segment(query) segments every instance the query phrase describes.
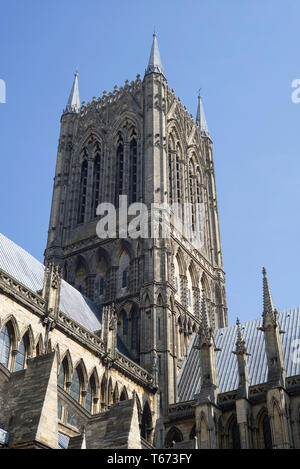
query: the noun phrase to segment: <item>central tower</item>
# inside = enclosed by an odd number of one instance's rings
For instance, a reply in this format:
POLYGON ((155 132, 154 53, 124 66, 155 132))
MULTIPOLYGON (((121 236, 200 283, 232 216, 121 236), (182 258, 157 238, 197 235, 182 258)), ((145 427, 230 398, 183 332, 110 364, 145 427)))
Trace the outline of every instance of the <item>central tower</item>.
POLYGON ((227 310, 218 217, 212 144, 204 113, 202 99, 198 96, 198 108, 196 122, 169 87, 162 65, 155 33, 149 63, 142 82, 138 74, 137 79, 108 93, 104 91, 101 98, 80 104, 77 72, 67 105, 62 115, 47 246, 44 260, 61 264, 64 278, 95 302, 102 305, 114 302, 118 312, 118 331, 125 351, 142 366, 156 375, 158 386, 158 411, 163 419, 166 415, 169 404, 176 401, 176 380, 192 334, 200 324, 200 298, 204 299, 210 325, 212 329, 227 326, 227 310), (127 195, 129 203, 143 202, 149 209, 152 203, 177 204, 182 215, 188 202, 192 208, 191 224, 194 230, 203 232, 201 247, 195 248, 181 232, 179 237, 172 223, 169 238, 99 239, 96 233, 97 217, 96 212, 99 202, 110 202, 119 210, 119 195, 127 195), (202 208, 201 227, 195 214, 199 204, 202 208))

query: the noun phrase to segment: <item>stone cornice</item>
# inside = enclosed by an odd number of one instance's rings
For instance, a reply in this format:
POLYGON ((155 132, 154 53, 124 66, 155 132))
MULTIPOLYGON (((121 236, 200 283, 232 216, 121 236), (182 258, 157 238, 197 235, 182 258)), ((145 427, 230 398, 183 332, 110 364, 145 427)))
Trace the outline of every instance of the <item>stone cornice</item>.
POLYGON ((0 268, 0 288, 2 291, 10 296, 13 295, 14 299, 28 307, 33 311, 40 316, 43 315, 46 307, 46 303, 44 299, 37 293, 31 290, 20 282, 15 279, 9 275, 4 271, 0 268))

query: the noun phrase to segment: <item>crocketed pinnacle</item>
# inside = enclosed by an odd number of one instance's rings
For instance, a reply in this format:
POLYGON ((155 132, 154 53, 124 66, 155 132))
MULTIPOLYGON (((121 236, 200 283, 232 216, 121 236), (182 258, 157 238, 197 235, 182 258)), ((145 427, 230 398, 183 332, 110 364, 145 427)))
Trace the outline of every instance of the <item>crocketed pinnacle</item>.
POLYGON ((161 60, 158 44, 156 33, 154 32, 153 36, 153 40, 149 61, 148 66, 145 72, 145 76, 146 75, 153 73, 157 73, 164 74, 164 72, 161 60))
POLYGON ((202 98, 199 89, 198 100, 198 104, 196 120, 197 123, 200 128, 201 135, 205 137, 210 137, 210 134, 207 123, 204 110, 202 98))
POLYGON ((74 79, 70 95, 67 104, 66 108, 64 112, 65 113, 78 113, 80 108, 79 85, 78 87, 78 73, 76 72, 74 76, 74 79))

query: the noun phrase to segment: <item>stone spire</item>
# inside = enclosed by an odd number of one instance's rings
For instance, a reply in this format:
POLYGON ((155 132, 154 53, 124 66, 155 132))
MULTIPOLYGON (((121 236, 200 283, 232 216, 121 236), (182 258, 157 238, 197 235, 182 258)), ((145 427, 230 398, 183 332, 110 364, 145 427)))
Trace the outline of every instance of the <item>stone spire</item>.
POLYGON ((79 85, 78 87, 78 72, 76 71, 74 78, 73 84, 66 108, 63 113, 78 113, 80 108, 79 85))
POLYGON ((159 50, 158 45, 156 33, 154 32, 153 36, 153 40, 149 61, 148 66, 145 72, 145 76, 146 75, 153 73, 157 73, 165 75, 164 74, 164 72, 162 64, 159 50))
POLYGON ((201 339, 202 342, 205 341, 209 344, 212 338, 212 333, 208 323, 207 306, 205 298, 203 294, 201 302, 201 324, 199 328, 199 335, 201 339))
POLYGON ((263 325, 258 329, 264 332, 265 344, 265 348, 268 366, 268 386, 271 387, 283 386, 284 388, 286 374, 282 347, 282 343, 280 334, 285 333, 280 328, 277 311, 274 307, 271 293, 266 274, 266 270, 264 267, 262 271, 263 275, 263 311, 262 315, 263 319, 263 325))
POLYGON ((201 306, 201 314, 202 316, 201 323, 198 334, 198 344, 194 347, 200 350, 200 360, 201 382, 201 388, 198 403, 210 402, 216 404, 217 401, 218 385, 216 359, 216 351, 221 350, 216 348, 213 335, 212 330, 209 326, 208 321, 206 305, 206 301, 203 295, 201 306))
POLYGON ((263 276, 263 327, 265 327, 269 324, 275 325, 275 319, 276 321, 275 315, 275 311, 272 297, 266 274, 266 270, 264 266, 262 270, 263 276))
POLYGON ((205 116, 203 104, 201 95, 199 89, 198 100, 198 104, 196 120, 197 123, 200 128, 201 135, 205 137, 209 137, 210 139, 210 134, 205 116))
POLYGON ((249 390, 249 373, 247 360, 247 356, 250 356, 247 352, 245 341, 243 338, 239 320, 238 317, 236 322, 237 328, 237 336, 236 349, 232 352, 237 356, 239 379, 238 394, 238 398, 248 398, 249 390))

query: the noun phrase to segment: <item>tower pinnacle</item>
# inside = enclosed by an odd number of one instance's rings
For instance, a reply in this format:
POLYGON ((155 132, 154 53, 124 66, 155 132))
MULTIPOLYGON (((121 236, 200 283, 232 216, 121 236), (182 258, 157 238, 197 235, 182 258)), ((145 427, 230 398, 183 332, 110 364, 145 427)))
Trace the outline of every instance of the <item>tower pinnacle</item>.
POLYGON ((145 72, 145 76, 151 73, 157 73, 164 74, 164 72, 162 64, 159 50, 158 45, 157 38, 155 30, 154 31, 153 36, 153 40, 149 61, 148 66, 145 72))
POLYGON ((79 111, 80 107, 79 87, 78 84, 78 73, 76 69, 76 73, 74 75, 74 79, 73 84, 66 108, 64 112, 65 113, 76 113, 79 111))
POLYGON ((264 327, 270 320, 270 322, 275 324, 275 311, 272 297, 266 274, 266 269, 263 267, 262 271, 263 275, 263 319, 264 327))
POLYGON ((198 105, 197 112, 196 121, 200 128, 201 134, 202 136, 206 137, 210 137, 210 134, 205 116, 203 104, 201 95, 200 93, 201 89, 199 89, 198 100, 198 105))

